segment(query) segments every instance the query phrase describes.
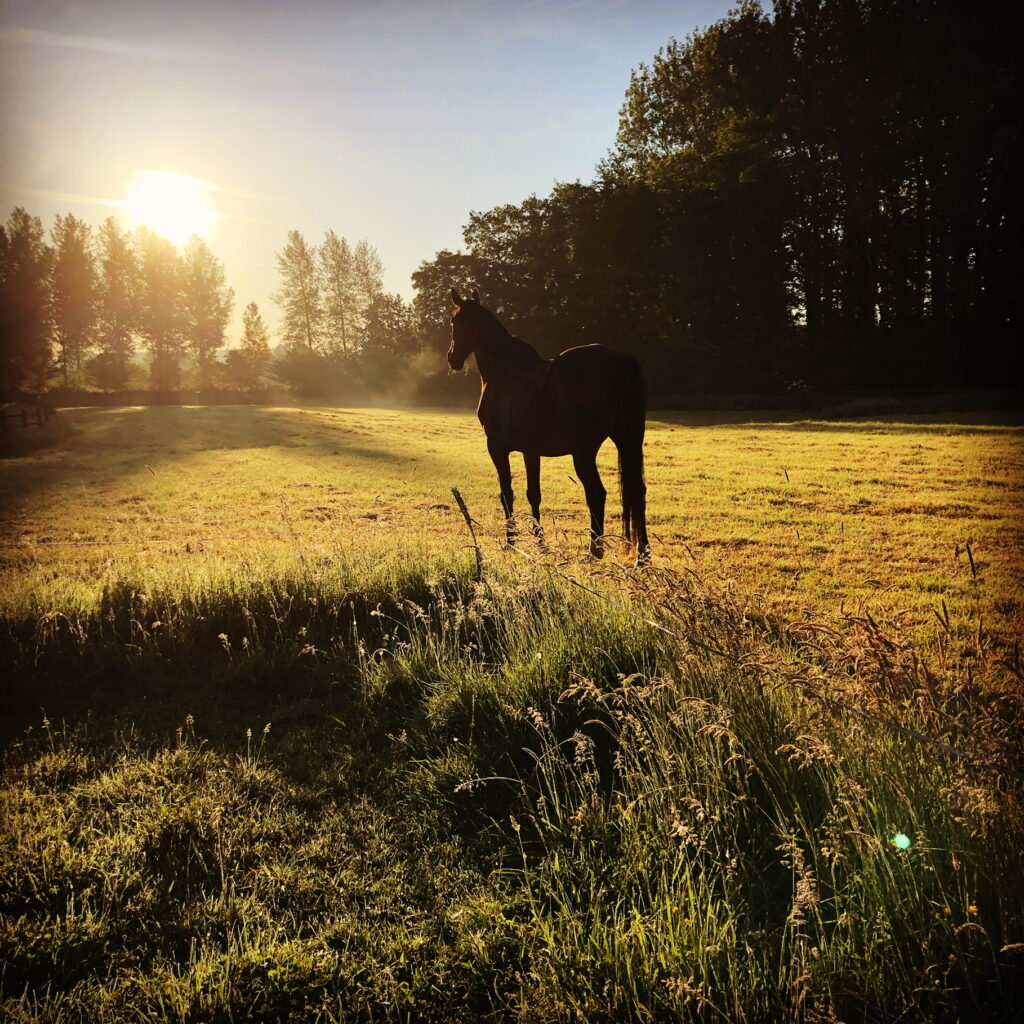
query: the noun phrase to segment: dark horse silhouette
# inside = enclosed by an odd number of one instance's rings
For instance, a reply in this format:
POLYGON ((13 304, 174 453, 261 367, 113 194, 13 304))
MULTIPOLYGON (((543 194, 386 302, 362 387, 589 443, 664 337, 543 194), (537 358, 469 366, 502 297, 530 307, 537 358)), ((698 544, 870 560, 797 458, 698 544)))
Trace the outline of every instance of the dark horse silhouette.
POLYGON ((446 357, 451 368, 459 371, 473 352, 483 382, 477 414, 486 435, 488 451, 497 471, 509 545, 515 544, 514 501, 509 457, 512 450, 523 453, 527 483, 526 493, 539 537, 544 538, 540 522, 540 457, 572 455, 575 471, 584 489, 591 518, 591 555, 602 557, 606 492, 597 469, 596 454, 609 436, 618 447, 624 537, 636 547, 638 564, 645 564, 651 556, 646 528, 646 490, 643 467, 646 401, 646 388, 638 361, 597 343, 568 349, 551 360, 543 359, 533 347, 510 334, 492 313, 481 306, 478 291, 463 299, 453 287, 452 343, 446 357))

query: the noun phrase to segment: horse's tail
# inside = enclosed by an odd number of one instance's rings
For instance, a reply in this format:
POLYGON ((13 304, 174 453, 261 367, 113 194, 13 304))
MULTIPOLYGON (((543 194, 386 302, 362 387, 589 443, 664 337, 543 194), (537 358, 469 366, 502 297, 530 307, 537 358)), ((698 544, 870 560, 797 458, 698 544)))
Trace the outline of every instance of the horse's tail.
POLYGON ((621 380, 620 400, 612 438, 618 449, 622 506, 622 533, 630 543, 636 546, 640 560, 646 560, 649 550, 646 527, 646 490, 643 449, 645 430, 647 391, 639 361, 627 356, 621 380))

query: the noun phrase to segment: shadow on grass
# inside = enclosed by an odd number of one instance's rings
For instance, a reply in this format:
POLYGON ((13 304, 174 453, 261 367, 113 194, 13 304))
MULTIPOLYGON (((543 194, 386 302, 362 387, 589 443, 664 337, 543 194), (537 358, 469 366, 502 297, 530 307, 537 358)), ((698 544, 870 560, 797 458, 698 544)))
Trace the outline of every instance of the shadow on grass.
MULTIPOLYGON (((255 449, 281 449, 294 458, 322 459, 328 469, 333 458, 364 463, 368 472, 380 463, 395 466, 413 462, 406 452, 395 450, 392 437, 383 436, 375 443, 375 413, 379 419, 380 409, 349 410, 239 406, 240 407, 141 407, 85 408, 61 412, 63 432, 58 442, 44 452, 29 450, 5 462, 5 479, 0 491, 3 500, 22 499, 46 489, 60 487, 74 472, 113 478, 150 469, 155 475, 196 454, 221 451, 234 452, 255 449)), ((440 457, 418 451, 415 462, 444 465, 440 457)))

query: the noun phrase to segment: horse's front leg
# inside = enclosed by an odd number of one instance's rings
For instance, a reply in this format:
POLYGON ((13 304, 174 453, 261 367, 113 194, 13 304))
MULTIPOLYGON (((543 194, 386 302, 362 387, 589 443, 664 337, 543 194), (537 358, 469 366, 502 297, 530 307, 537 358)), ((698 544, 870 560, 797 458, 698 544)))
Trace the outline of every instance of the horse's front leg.
POLYGON ((496 469, 499 481, 501 503, 506 519, 506 538, 509 546, 514 546, 516 538, 516 530, 513 515, 514 498, 508 449, 488 440, 488 452, 496 469))
POLYGON ((534 521, 534 532, 542 546, 546 543, 540 516, 541 489, 540 484, 540 455, 523 453, 527 486, 526 494, 534 521))

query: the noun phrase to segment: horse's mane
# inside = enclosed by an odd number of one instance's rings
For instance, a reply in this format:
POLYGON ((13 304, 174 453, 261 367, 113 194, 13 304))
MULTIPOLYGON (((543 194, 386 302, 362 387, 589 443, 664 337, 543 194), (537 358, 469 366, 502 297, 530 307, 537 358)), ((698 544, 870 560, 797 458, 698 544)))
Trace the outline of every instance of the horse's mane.
POLYGON ((504 358, 521 363, 538 362, 542 357, 532 345, 514 336, 506 329, 492 312, 479 305, 477 307, 479 322, 488 341, 494 345, 497 354, 504 358))

